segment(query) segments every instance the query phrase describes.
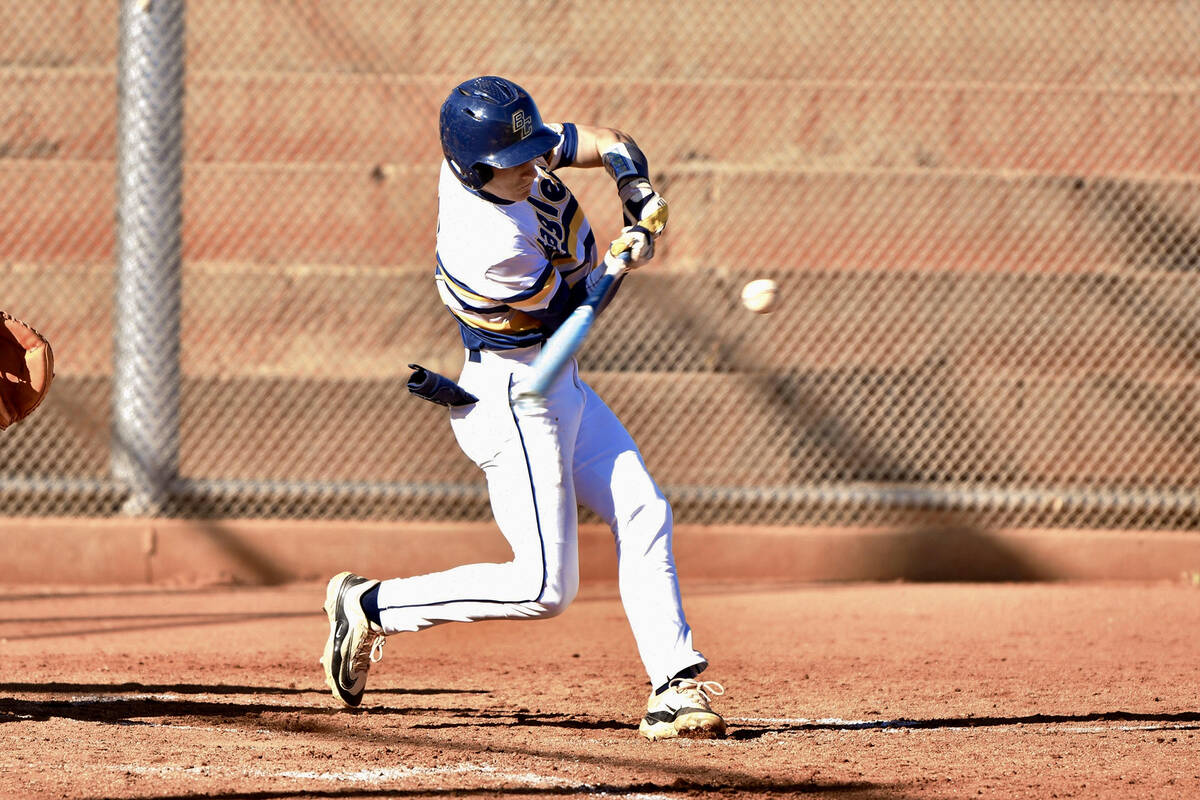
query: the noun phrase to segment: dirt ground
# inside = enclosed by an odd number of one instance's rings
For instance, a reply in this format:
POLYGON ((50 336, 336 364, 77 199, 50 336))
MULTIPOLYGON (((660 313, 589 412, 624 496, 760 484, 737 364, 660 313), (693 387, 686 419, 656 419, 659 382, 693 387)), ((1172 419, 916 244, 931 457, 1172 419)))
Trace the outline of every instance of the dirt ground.
POLYGON ((1180 582, 1084 584, 684 584, 685 605, 699 646, 714 664, 706 676, 726 685, 717 707, 730 722, 730 737, 721 741, 642 742, 634 732, 647 689, 613 585, 588 583, 567 613, 552 620, 451 625, 388 639, 383 661, 373 667, 362 710, 343 710, 326 692, 318 663, 326 632, 320 582, 265 588, 0 589, 0 735, 0 796, 93 798, 510 797, 769 797, 787 795, 850 798, 1031 797, 1150 798, 1200 796, 1200 587, 1180 582))

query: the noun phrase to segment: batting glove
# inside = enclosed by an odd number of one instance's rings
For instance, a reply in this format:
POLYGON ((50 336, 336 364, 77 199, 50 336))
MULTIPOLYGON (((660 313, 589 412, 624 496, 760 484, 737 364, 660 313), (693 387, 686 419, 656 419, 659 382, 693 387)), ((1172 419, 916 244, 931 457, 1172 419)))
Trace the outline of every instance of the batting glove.
POLYGON ((629 253, 628 264, 630 268, 636 268, 649 261, 653 258, 655 237, 650 231, 639 225, 634 225, 622 229, 621 235, 614 240, 606 256, 606 261, 626 251, 629 253))
MULTIPOLYGON (((666 209, 667 201, 655 191, 647 179, 641 178, 627 182, 619 188, 619 195, 622 205, 624 218, 627 225, 634 226, 644 222, 652 217, 661 209, 666 209)), ((666 213, 657 215, 663 220, 662 226, 657 230, 653 230, 654 235, 659 235, 665 227, 666 213)))

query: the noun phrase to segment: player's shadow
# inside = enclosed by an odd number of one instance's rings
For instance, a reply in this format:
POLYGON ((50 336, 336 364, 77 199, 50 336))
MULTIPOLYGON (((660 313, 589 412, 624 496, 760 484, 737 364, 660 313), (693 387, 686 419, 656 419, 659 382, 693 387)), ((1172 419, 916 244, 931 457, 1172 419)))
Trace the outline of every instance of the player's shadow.
MULTIPOLYGON (((156 719, 202 719, 213 725, 295 732, 304 731, 337 735, 344 730, 344 724, 334 724, 332 720, 339 715, 357 713, 335 706, 315 707, 302 698, 290 705, 286 699, 310 694, 323 695, 325 690, 295 687, 187 684, 150 684, 129 683, 113 684, 54 682, 43 683, 11 682, 0 684, 0 723, 59 719, 133 726, 143 725, 156 726, 156 719), (29 699, 5 696, 17 694, 81 695, 67 698, 29 699), (233 698, 240 695, 250 698, 279 696, 280 702, 233 698), (221 696, 231 699, 211 700, 188 695, 221 696)), ((487 694, 486 690, 427 688, 415 689, 372 689, 373 694, 423 696, 470 694, 487 694)), ((373 715, 409 715, 453 713, 453 709, 414 705, 410 706, 373 706, 368 711, 373 715)))
MULTIPOLYGON (((249 731, 263 730, 339 741, 377 735, 346 724, 346 715, 360 713, 333 706, 315 707, 303 696, 316 690, 299 687, 228 685, 61 682, 46 683, 0 682, 0 722, 60 719, 124 726, 151 728, 185 719, 187 725, 211 725, 249 731), (13 693, 55 695, 53 699, 20 699, 4 696, 13 693), (211 695, 222 696, 216 700, 203 699, 211 695)), ((431 746, 494 759, 512 756, 527 756, 603 767, 661 771, 666 757, 672 777, 667 785, 640 781, 608 785, 585 785, 586 794, 628 795, 644 792, 670 796, 689 796, 716 791, 753 793, 757 795, 834 795, 867 800, 895 800, 904 796, 898 788, 857 781, 838 782, 765 777, 703 761, 684 763, 672 759, 666 749, 648 749, 644 757, 560 750, 536 745, 536 737, 524 736, 449 741, 431 740, 429 732, 420 728, 451 727, 454 721, 469 727, 494 724, 517 730, 521 728, 618 729, 623 739, 630 735, 629 721, 492 708, 374 705, 362 710, 373 718, 387 715, 412 720, 434 717, 453 720, 447 725, 408 724, 387 734, 390 742, 418 748, 431 746)), ((371 789, 360 786, 330 790, 306 788, 236 792, 206 796, 232 798, 350 797, 457 796, 474 793, 468 788, 371 789)), ((550 796, 579 795, 581 783, 548 786, 489 787, 485 792, 492 795, 550 796)), ((376 693, 413 696, 487 694, 483 689, 372 689, 376 693)), ((158 800, 177 796, 155 793, 158 800)))
POLYGON ((434 722, 417 722, 408 727, 415 729, 442 729, 466 727, 478 728, 483 727, 555 727, 579 730, 616 730, 629 731, 630 721, 589 717, 573 714, 546 712, 525 712, 500 709, 463 709, 452 713, 453 719, 434 722))
MULTIPOLYGON (((225 684, 196 684, 192 683, 146 684, 135 682, 111 683, 43 682, 0 682, 0 693, 12 693, 31 694, 35 693, 58 694, 76 693, 101 696, 108 694, 116 695, 132 693, 154 694, 253 695, 324 695, 327 691, 324 687, 260 686, 225 684)), ((485 689, 419 688, 384 688, 372 687, 371 694, 412 695, 484 695, 491 693, 485 689)))
MULTIPOLYGON (((734 740, 754 740, 769 734, 783 734, 819 731, 896 730, 918 730, 1099 723, 1130 723, 1149 730, 1200 730, 1200 712, 1146 713, 1112 711, 1073 715, 1036 714, 1021 716, 954 717, 922 719, 841 720, 821 719, 782 722, 774 721, 731 723, 728 738, 734 740)), ((411 729, 432 729, 502 727, 547 727, 592 730, 627 730, 629 721, 587 717, 560 713, 534 713, 495 709, 462 709, 449 713, 452 719, 410 724, 411 729)))
MULTIPOLYGON (((289 687, 209 686, 194 684, 101 684, 64 682, 44 684, 0 683, 0 695, 10 692, 93 692, 97 694, 68 700, 26 700, 0 696, 0 722, 60 719, 125 726, 160 726, 155 718, 186 719, 189 725, 205 724, 247 730, 263 730, 341 740, 360 736, 344 720, 348 710, 276 703, 175 699, 171 694, 275 694, 294 697, 310 690, 289 687), (106 696, 108 692, 163 692, 169 696, 106 696)), ((866 782, 774 779, 702 762, 688 764, 672 762, 670 783, 635 781, 623 784, 566 783, 552 786, 503 786, 477 790, 493 796, 576 796, 580 793, 625 796, 642 793, 671 796, 692 796, 714 792, 746 792, 766 796, 799 795, 841 796, 866 800, 896 800, 904 796, 894 789, 866 782)), ((373 717, 384 715, 415 717, 424 715, 461 716, 465 725, 488 724, 489 719, 511 727, 620 728, 622 738, 629 735, 629 721, 592 720, 562 715, 446 708, 375 706, 365 710, 373 717)), ((510 755, 579 762, 596 766, 660 770, 662 762, 651 749, 647 758, 561 752, 531 745, 528 739, 515 739, 519 744, 508 749, 494 742, 435 742, 439 750, 450 749, 495 759, 510 755)), ((206 793, 206 796, 243 800, 310 797, 354 797, 461 796, 478 792, 468 787, 384 789, 355 787, 327 790, 307 788, 206 793)), ((414 747, 430 746, 429 734, 416 730, 391 734, 390 741, 414 747)), ((431 689, 394 689, 392 693, 417 695, 481 693, 485 690, 431 689)), ((191 797, 195 795, 154 793, 155 800, 191 797)), ((441 727, 434 725, 411 725, 406 728, 441 727)))
POLYGON ((754 740, 770 734, 804 733, 813 731, 904 730, 922 730, 1002 727, 1033 725, 1072 725, 1125 723, 1136 726, 1138 730, 1200 730, 1200 712, 1150 713, 1112 711, 1070 715, 1035 714, 1021 716, 947 717, 949 718, 870 720, 818 720, 790 722, 782 724, 773 722, 737 724, 730 732, 729 738, 737 740, 754 740))

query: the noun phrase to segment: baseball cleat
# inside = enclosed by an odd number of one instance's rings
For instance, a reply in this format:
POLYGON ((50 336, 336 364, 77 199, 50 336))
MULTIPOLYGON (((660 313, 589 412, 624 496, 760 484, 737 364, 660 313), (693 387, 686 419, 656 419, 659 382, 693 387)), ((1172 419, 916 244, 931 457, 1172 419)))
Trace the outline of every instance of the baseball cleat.
POLYGON ((368 620, 361 606, 361 597, 368 590, 379 583, 348 572, 342 572, 332 578, 328 584, 324 608, 330 622, 330 633, 320 662, 324 668, 326 682, 334 696, 349 706, 358 706, 362 699, 370 664, 381 660, 384 638, 382 629, 368 620))
POLYGON ((726 730, 725 722, 710 706, 710 695, 717 696, 724 694, 724 688, 716 681, 701 681, 689 678, 672 680, 668 689, 657 695, 652 694, 649 700, 646 713, 639 726, 639 733, 648 740, 679 737, 709 739, 724 738, 726 730))

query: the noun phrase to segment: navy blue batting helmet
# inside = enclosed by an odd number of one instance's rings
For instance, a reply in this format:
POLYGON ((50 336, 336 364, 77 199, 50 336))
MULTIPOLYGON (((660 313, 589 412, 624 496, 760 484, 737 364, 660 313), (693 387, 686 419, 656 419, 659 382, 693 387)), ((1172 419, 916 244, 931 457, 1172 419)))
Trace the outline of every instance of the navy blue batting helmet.
POLYGON ((440 122, 440 136, 444 155, 456 177, 469 188, 480 189, 492 176, 491 168, 504 168, 516 166, 546 153, 558 144, 559 136, 545 125, 533 100, 523 88, 509 80, 494 76, 481 76, 465 81, 454 88, 441 107, 440 122))

